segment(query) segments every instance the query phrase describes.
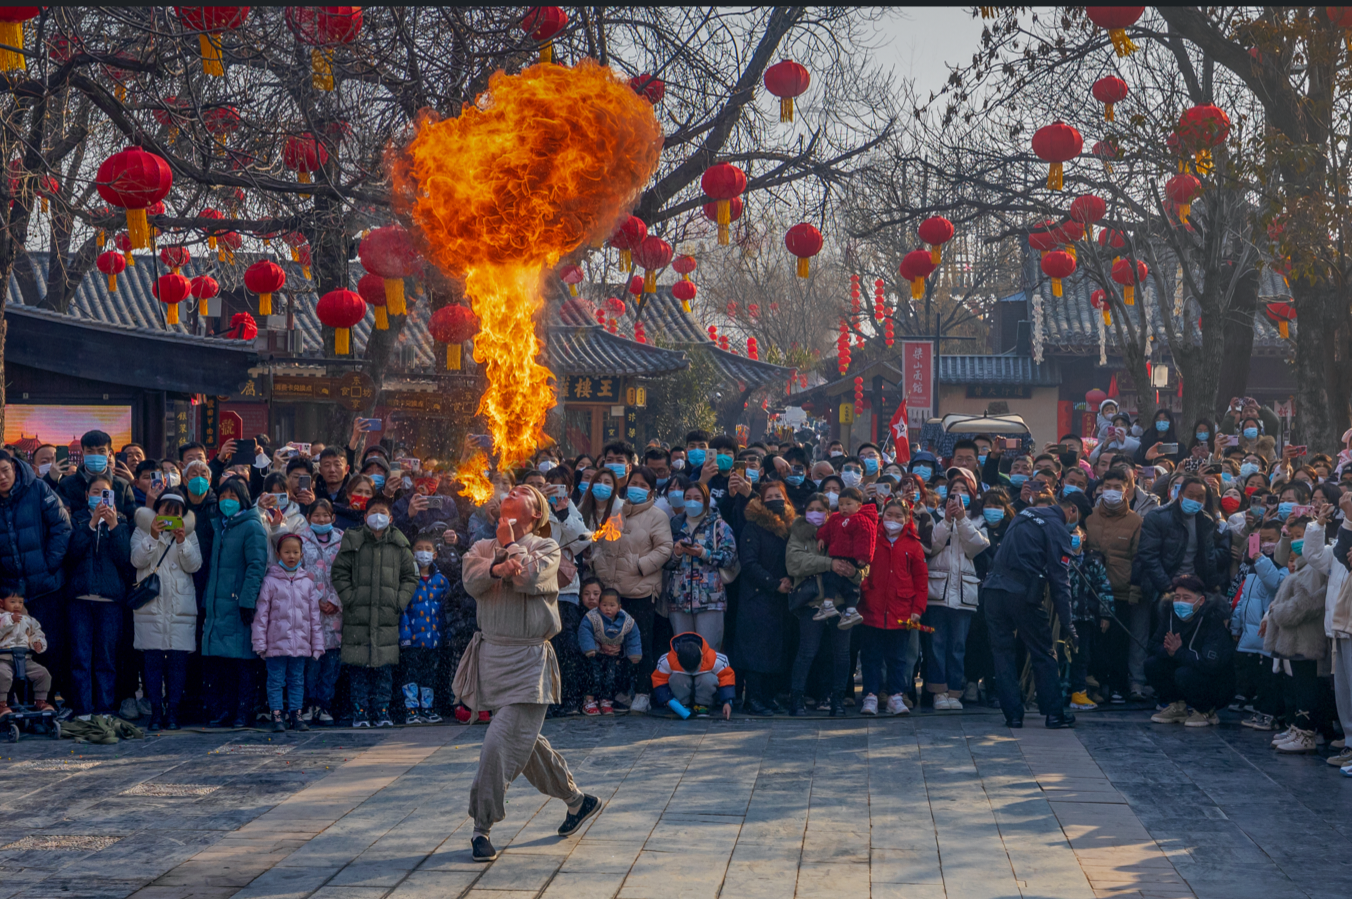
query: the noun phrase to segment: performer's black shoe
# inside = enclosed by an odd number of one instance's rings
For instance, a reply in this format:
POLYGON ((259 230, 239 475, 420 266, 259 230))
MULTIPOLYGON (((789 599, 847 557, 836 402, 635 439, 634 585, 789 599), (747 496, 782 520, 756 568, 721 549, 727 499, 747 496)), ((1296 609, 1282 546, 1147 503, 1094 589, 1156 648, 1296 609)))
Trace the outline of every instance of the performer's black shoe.
POLYGON ((1021 718, 1006 718, 1005 725, 1012 729, 1023 728, 1023 719, 1021 718))
POLYGON ((569 812, 563 823, 558 829, 558 834, 563 837, 571 835, 587 820, 599 812, 603 806, 600 798, 590 795, 585 795, 583 803, 576 813, 569 812))
POLYGON ((1045 727, 1048 729, 1055 729, 1070 728, 1074 727, 1076 719, 1073 713, 1067 711, 1063 711, 1059 714, 1046 716, 1045 727))
POLYGON ((499 856, 487 836, 476 836, 472 838, 472 857, 475 862, 492 862, 499 856))

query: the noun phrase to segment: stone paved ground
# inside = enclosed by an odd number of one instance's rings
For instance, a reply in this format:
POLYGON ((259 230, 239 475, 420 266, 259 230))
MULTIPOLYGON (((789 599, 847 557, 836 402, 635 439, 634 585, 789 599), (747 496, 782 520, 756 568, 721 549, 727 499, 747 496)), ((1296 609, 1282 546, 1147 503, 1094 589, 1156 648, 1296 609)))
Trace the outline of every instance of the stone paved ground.
POLYGON ((550 722, 545 733, 566 754, 581 786, 604 797, 607 809, 568 841, 554 835, 565 810, 519 782, 509 795, 508 818, 492 834, 502 856, 490 866, 470 861, 465 806, 483 729, 448 727, 318 732, 292 737, 186 733, 111 747, 80 747, 33 738, 0 749, 0 898, 272 899, 787 899, 794 896, 905 899, 1008 897, 1268 898, 1344 896, 1352 886, 1352 784, 1318 758, 1277 758, 1265 736, 1233 725, 1199 731, 1150 725, 1142 712, 1083 715, 1077 731, 1006 730, 993 712, 919 714, 907 719, 677 721, 628 718, 550 722))

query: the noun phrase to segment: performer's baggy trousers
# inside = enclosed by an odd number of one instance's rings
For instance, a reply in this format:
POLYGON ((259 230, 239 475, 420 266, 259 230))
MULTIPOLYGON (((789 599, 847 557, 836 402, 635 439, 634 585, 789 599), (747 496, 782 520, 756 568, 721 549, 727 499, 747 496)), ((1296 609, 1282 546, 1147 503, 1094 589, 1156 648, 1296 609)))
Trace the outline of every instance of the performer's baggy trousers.
POLYGON ((521 774, 540 792, 565 802, 570 812, 577 812, 585 798, 575 784, 565 761, 540 732, 548 708, 547 704, 519 703, 504 706, 494 711, 482 745, 478 769, 470 793, 469 814, 474 820, 474 836, 488 836, 493 825, 505 818, 505 794, 510 784, 521 774))

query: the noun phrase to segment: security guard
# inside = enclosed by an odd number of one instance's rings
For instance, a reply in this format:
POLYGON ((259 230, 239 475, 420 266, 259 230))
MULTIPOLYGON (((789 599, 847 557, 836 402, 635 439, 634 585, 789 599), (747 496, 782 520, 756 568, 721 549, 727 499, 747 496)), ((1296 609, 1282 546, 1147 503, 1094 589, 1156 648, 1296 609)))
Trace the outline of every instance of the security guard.
POLYGON ((1016 633, 1027 649, 1033 670, 1039 707, 1048 728, 1072 727, 1076 718, 1065 710, 1048 615, 1043 605, 1043 581, 1050 585, 1053 604, 1059 619, 1074 644, 1075 638, 1070 609, 1068 564, 1071 554, 1069 530, 1078 522, 1080 511, 1072 499, 1062 498, 1059 505, 1033 505, 1016 515, 1000 544, 984 587, 984 602, 1000 703, 1009 728, 1022 727, 1024 708, 1015 661, 1016 633))

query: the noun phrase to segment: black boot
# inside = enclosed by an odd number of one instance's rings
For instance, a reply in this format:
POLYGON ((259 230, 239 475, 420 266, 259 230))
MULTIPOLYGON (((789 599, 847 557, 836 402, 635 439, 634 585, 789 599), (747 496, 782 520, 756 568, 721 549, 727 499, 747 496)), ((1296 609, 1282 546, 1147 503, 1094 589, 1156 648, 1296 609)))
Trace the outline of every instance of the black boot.
POLYGON ((270 730, 274 733, 284 733, 287 728, 283 719, 283 713, 279 710, 273 710, 271 719, 270 730))
POLYGON ((298 731, 309 731, 309 725, 303 720, 302 720, 298 711, 290 711, 288 725, 291 730, 298 731))
POLYGON ((798 690, 794 690, 790 692, 789 709, 788 715, 793 716, 802 716, 806 714, 806 710, 804 702, 804 691, 798 690))
POLYGON ((844 694, 843 690, 838 690, 832 692, 830 704, 830 717, 835 718, 842 718, 846 716, 844 704, 844 694))
POLYGON ((162 709, 160 705, 156 704, 152 706, 152 710, 147 730, 153 732, 162 730, 163 718, 162 709))
POLYGON ((1074 714, 1067 710, 1062 710, 1059 714, 1047 715, 1045 721, 1045 727, 1049 729, 1073 728, 1076 720, 1074 714))
POLYGON ((180 726, 177 719, 177 707, 171 704, 167 706, 165 717, 165 722, 164 726, 166 730, 173 731, 179 730, 180 726))

